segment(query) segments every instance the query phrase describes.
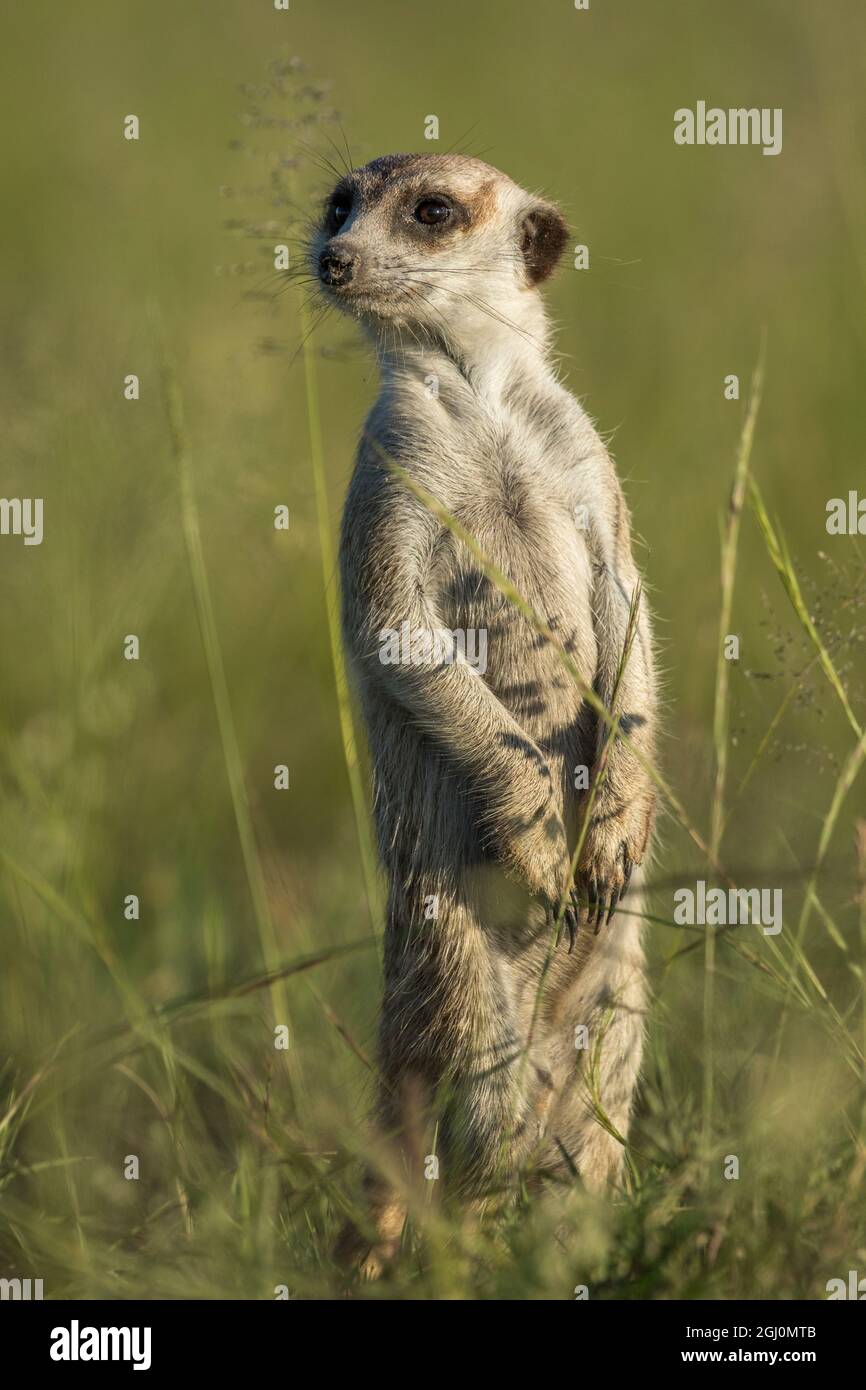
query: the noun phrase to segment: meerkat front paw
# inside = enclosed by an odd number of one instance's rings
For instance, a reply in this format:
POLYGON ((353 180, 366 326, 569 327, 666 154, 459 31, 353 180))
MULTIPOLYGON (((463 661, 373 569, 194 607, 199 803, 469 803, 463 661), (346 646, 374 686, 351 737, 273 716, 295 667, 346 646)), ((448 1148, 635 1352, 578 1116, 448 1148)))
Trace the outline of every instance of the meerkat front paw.
POLYGON ((634 867, 642 862, 649 834, 649 818, 645 812, 597 812, 590 823, 582 850, 578 871, 578 889, 584 921, 593 925, 596 934, 603 923, 609 923, 628 888, 634 867))
POLYGON ((570 940, 569 951, 573 950, 579 919, 579 908, 576 890, 570 881, 570 865, 565 828, 561 816, 552 800, 547 800, 516 826, 513 822, 503 837, 505 866, 529 888, 531 895, 542 903, 548 924, 552 926, 560 920, 570 940))

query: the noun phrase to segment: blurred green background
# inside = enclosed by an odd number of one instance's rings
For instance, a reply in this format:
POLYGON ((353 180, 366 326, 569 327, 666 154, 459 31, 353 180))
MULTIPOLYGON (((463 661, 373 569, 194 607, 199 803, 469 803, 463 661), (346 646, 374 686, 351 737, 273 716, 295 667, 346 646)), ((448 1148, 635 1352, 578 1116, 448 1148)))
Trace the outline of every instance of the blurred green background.
MULTIPOLYGON (((296 289, 269 280, 267 218, 297 241, 329 182, 312 149, 332 160, 345 135, 355 164, 389 151, 462 147, 560 202, 591 259, 587 272, 564 266, 548 290, 565 377, 610 440, 629 499, 655 609, 666 685, 665 770, 693 820, 707 832, 719 616, 719 539, 751 377, 766 330, 766 383, 751 465, 787 539, 810 612, 862 721, 864 713, 863 539, 826 536, 826 500, 866 486, 864 463, 866 336, 866 9, 856 1, 763 0, 555 3, 293 0, 286 14, 266 0, 85 0, 74 6, 2 6, 2 496, 44 497, 45 543, 0 537, 0 1057, 8 1056, 0 1107, 0 1270, 48 1275, 53 1293, 268 1294, 271 1273, 303 1296, 333 1288, 326 1251, 368 1095, 379 981, 374 944, 290 980, 274 1006, 291 1014, 291 1061, 273 1071, 267 992, 166 1033, 145 1010, 261 973, 265 945, 283 961, 366 938, 370 923, 341 737, 327 619, 296 289), (184 539, 177 468, 160 382, 161 352, 173 361, 214 616, 267 904, 253 907, 184 539), (673 111, 696 104, 784 108, 784 149, 676 147, 673 111), (143 1153, 141 1184, 121 1181, 122 1157, 143 1153), (274 91, 272 62, 297 59, 285 81, 274 91), (127 633, 141 637, 140 662, 122 660, 127 633), (273 789, 274 764, 290 767, 290 791, 273 789), (289 505, 290 531, 273 530, 273 508, 289 505), (124 920, 123 899, 140 895, 141 920, 124 920), (126 374, 140 376, 141 400, 124 400, 126 374), (727 374, 740 376, 741 400, 723 399, 727 374), (422 138, 429 113, 441 122, 438 145, 422 138), (137 143, 122 138, 128 113, 142 123, 137 143), (287 179, 294 205, 272 205, 287 179), (251 110, 292 124, 250 123, 251 110)), ((682 935, 658 925, 648 933, 658 1005, 638 1132, 649 1184, 627 1209, 581 1208, 589 1277, 613 1296, 821 1296, 825 1280, 866 1257, 852 1186, 862 1208, 861 1084, 834 1027, 859 1038, 864 953, 853 830, 863 786, 853 784, 828 847, 803 945, 825 997, 796 1012, 778 1045, 781 992, 739 956, 719 967, 715 1024, 718 1152, 755 1152, 737 1196, 749 1232, 735 1237, 735 1197, 693 1154, 702 1090, 700 945, 675 961, 682 935), (675 1258, 658 1245, 660 1227, 684 1232, 675 1258)), ((791 936, 851 732, 747 515, 733 607, 742 660, 731 670, 732 795, 785 695, 796 687, 730 820, 723 857, 742 884, 783 888, 791 936)), ((375 392, 375 365, 347 325, 328 320, 307 344, 321 397, 330 523, 336 529, 358 429, 375 392)), ((415 1277, 400 1293, 569 1297, 576 1264, 563 1269, 518 1227, 507 1260, 498 1246, 415 1277)), ((708 875, 688 837, 668 819, 656 867, 655 915, 671 918, 671 887, 708 875)))

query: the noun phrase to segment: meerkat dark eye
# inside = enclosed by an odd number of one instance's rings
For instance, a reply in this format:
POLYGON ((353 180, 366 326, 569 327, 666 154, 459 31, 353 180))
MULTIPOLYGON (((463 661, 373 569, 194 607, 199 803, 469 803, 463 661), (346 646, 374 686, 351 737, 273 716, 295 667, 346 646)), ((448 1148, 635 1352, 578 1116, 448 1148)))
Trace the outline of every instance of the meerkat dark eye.
POLYGON ((350 216, 352 205, 350 200, 344 197, 340 197, 331 204, 329 212, 330 222, 337 229, 346 222, 350 216))
POLYGON ((417 221, 426 226, 436 227, 441 226, 448 222, 452 215, 452 207, 442 199, 430 198, 422 201, 417 205, 414 215, 417 221))

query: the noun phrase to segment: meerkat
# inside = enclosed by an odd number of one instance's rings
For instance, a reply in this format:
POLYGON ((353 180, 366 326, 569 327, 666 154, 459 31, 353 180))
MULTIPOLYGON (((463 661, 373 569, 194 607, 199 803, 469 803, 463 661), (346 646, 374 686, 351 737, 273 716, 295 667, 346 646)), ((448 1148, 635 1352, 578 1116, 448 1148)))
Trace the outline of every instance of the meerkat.
MULTIPOLYGON (((370 744, 377 843, 389 884, 379 1045, 378 1125, 394 1156, 393 1172, 417 1166, 424 1146, 410 1128, 437 1122, 436 1153, 445 1185, 471 1203, 532 1168, 569 1175, 596 1189, 618 1179, 639 1067, 646 1010, 639 869, 649 850, 656 798, 647 766, 654 753, 657 699, 650 618, 631 550, 629 516, 612 459, 586 412, 558 380, 540 287, 555 270, 569 235, 562 212, 478 158, 403 154, 379 158, 339 180, 310 244, 311 267, 327 300, 358 321, 374 343, 381 375, 380 392, 364 426, 343 515, 340 557, 343 634, 370 744), (545 637, 499 587, 449 521, 452 518, 558 639, 545 637), (427 637, 443 633, 486 633, 486 669, 427 637), (586 826, 587 791, 610 727, 584 695, 588 688, 619 720, 586 826), (409 657, 394 658, 393 634, 410 635, 409 657), (631 604, 638 595, 638 617, 623 668, 631 604), (568 927, 552 952, 552 919, 568 927), (562 651, 576 664, 582 687, 564 667, 562 651), (583 835, 575 886, 570 859, 583 835)), ((405 1195, 378 1173, 369 1178, 375 1269, 394 1253, 406 1213, 405 1195)))

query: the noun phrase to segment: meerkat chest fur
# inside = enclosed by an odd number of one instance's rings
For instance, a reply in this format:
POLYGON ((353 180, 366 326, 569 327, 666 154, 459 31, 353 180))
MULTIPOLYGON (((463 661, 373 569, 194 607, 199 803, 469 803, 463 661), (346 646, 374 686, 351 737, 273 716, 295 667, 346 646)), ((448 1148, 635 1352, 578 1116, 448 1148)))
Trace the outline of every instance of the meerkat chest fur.
MULTIPOLYGON (((528 378, 513 344, 502 341, 500 353, 468 382, 445 356, 432 354, 417 363, 411 378, 403 365, 387 382, 370 424, 375 430, 380 416, 400 457, 407 452, 399 437, 411 442, 409 469, 475 542, 489 564, 501 573, 571 655, 584 681, 592 683, 597 665, 591 606, 592 576, 585 521, 593 478, 580 467, 581 448, 600 447, 588 420, 550 373, 540 371, 528 378)), ((428 558, 427 581, 444 625, 484 652, 484 680, 534 736, 544 738, 573 720, 582 700, 555 646, 539 640, 537 628, 523 615, 452 530, 443 525, 428 558)))

